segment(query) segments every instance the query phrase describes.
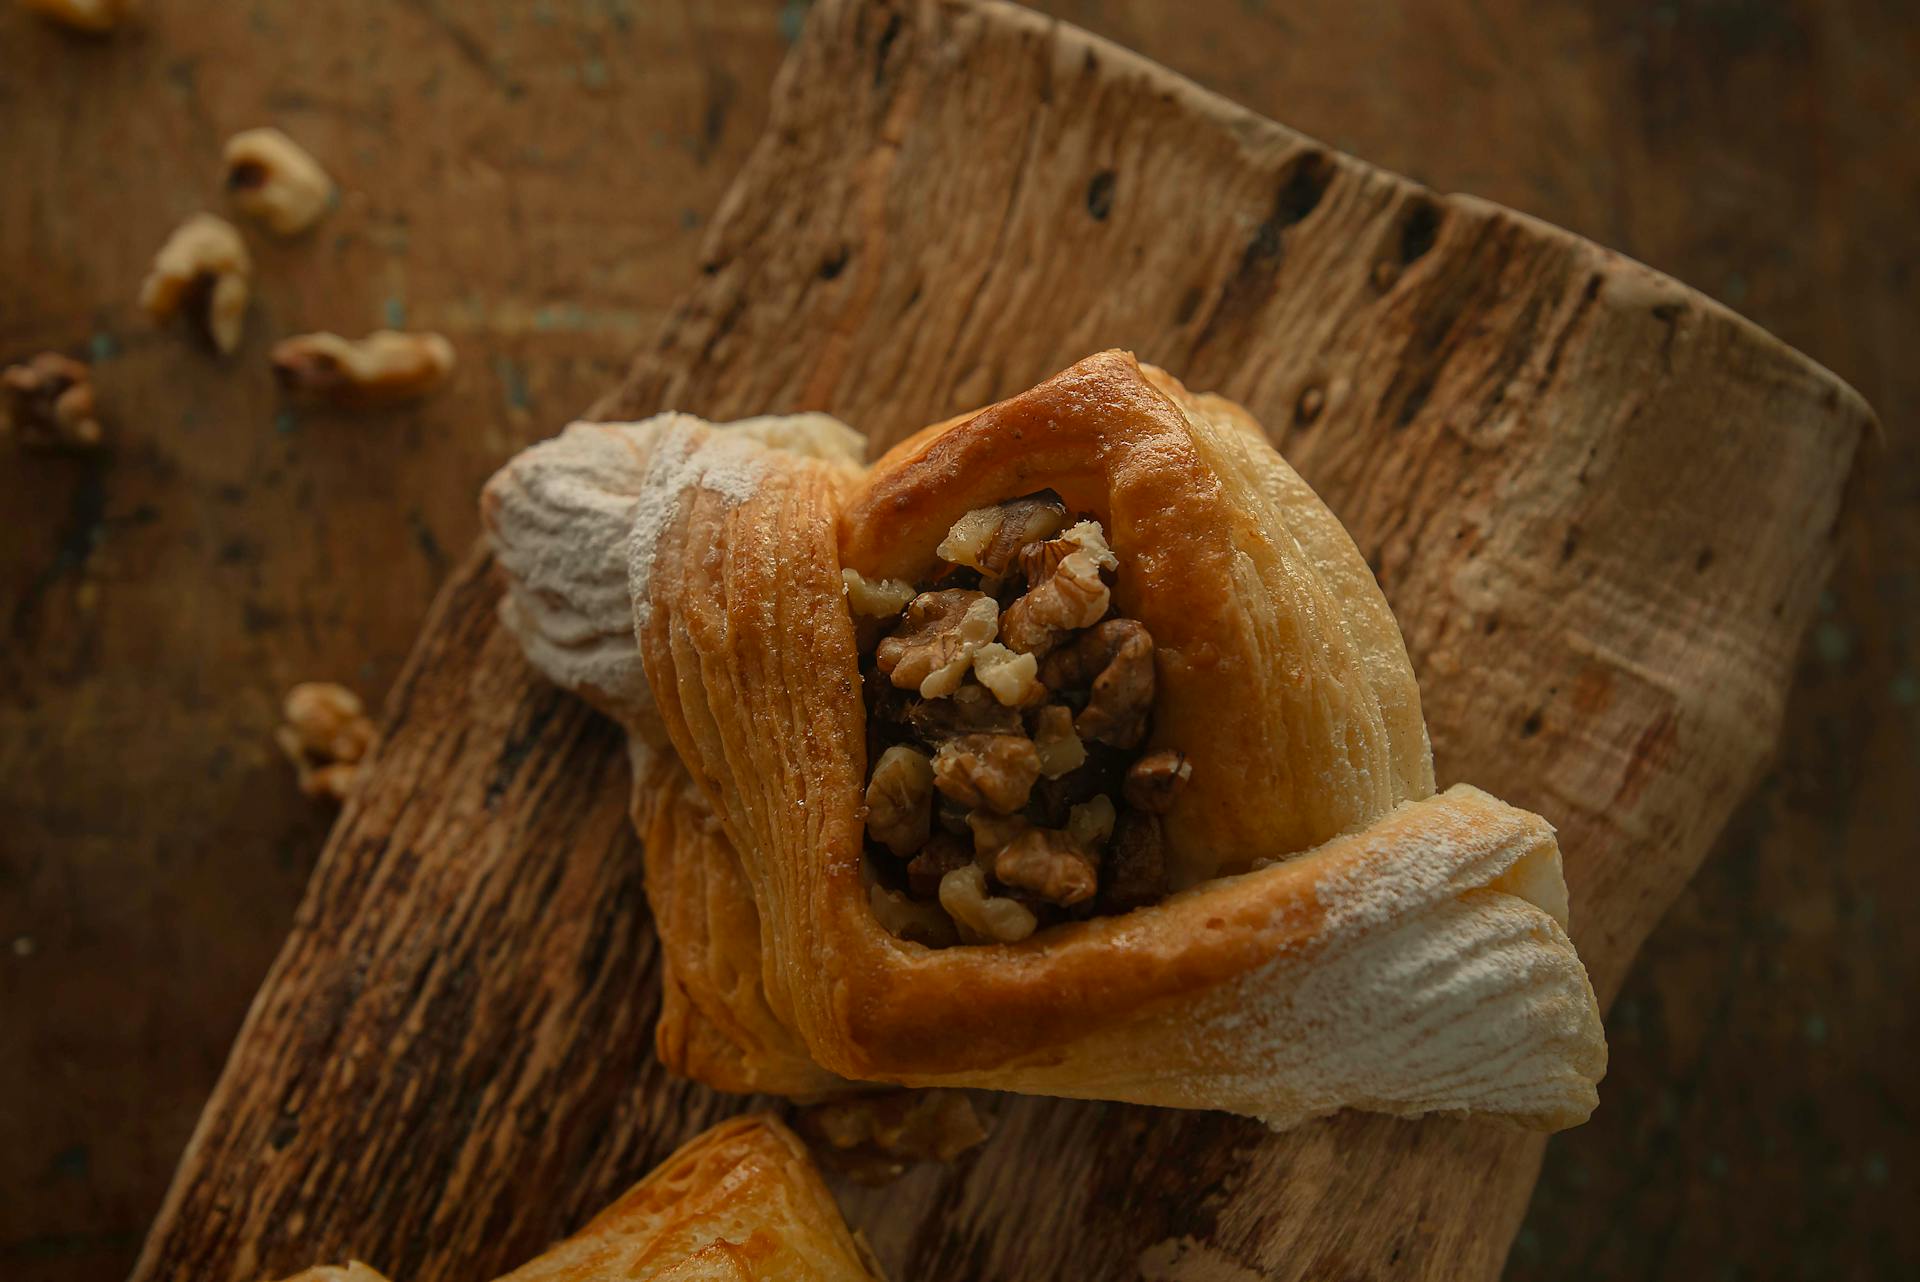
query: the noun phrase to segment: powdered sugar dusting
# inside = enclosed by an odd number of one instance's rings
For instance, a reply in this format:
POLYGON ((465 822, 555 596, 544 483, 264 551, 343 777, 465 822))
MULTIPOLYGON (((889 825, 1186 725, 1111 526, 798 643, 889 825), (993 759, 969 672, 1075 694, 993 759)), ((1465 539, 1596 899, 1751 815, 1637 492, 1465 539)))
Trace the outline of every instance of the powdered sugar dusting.
POLYGON ((628 723, 651 720, 654 708, 633 640, 623 549, 645 473, 645 461, 658 421, 613 424, 575 423, 557 437, 519 454, 487 484, 482 506, 490 541, 509 584, 501 606, 501 619, 542 674, 628 723))
POLYGON ((1550 876, 1538 821, 1466 787, 1405 809, 1334 850, 1302 857, 1329 861, 1318 880, 1325 917, 1310 944, 1287 949, 1237 978, 1075 1043, 1057 1060, 940 1078, 951 1083, 1178 1106, 1222 1108, 1262 1118, 1278 1130, 1347 1107, 1411 1116, 1441 1111, 1494 1114, 1557 1128, 1582 1120, 1597 1103, 1596 1084, 1605 1067, 1605 1045, 1594 994, 1571 942, 1549 910, 1497 887, 1513 868, 1532 861, 1529 881, 1550 876))
POLYGON ((1211 1002, 1205 1037, 1230 1037, 1243 1052, 1217 1062, 1223 1091, 1274 1092, 1257 1113, 1279 1127, 1345 1106, 1399 1113, 1464 1110, 1550 1117, 1579 1117, 1592 1107, 1605 1050, 1596 1004, 1585 971, 1561 925, 1565 893, 1554 846, 1532 824, 1499 820, 1517 813, 1468 786, 1401 810, 1399 820, 1361 837, 1358 853, 1331 860, 1315 884, 1324 917, 1320 949, 1278 960, 1238 980, 1225 1002, 1211 1002))
POLYGON ((758 490, 768 450, 780 450, 854 465, 864 451, 864 438, 839 421, 818 413, 753 418, 717 428, 691 415, 667 412, 637 423, 572 423, 558 436, 519 454, 489 482, 481 505, 491 541, 509 583, 501 618, 542 673, 634 727, 652 731, 657 718, 635 642, 635 628, 650 618, 650 576, 656 546, 687 488, 704 488, 736 506, 758 490))
POLYGON ((677 515, 683 493, 700 488, 720 496, 730 507, 744 503, 756 493, 765 471, 764 447, 755 439, 716 432, 689 416, 675 416, 677 421, 667 424, 658 436, 643 486, 635 505, 626 554, 633 626, 637 633, 651 624, 651 579, 660 537, 677 515))

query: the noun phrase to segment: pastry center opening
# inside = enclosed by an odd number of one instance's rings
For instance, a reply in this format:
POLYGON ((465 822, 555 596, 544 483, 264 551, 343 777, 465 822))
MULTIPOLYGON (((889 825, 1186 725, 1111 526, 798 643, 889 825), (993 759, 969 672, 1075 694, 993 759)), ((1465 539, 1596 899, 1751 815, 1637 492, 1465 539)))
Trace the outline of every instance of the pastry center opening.
POLYGON ((1017 941, 1050 924, 1127 911, 1160 900, 1167 892, 1162 817, 1189 780, 1192 766, 1177 748, 1148 749, 1155 697, 1153 639, 1140 621, 1115 615, 1112 589, 1125 570, 1097 519, 1070 512, 1058 495, 1045 491, 967 512, 936 549, 940 560, 928 581, 868 580, 852 569, 842 570, 850 606, 859 626, 868 751, 865 840, 870 902, 879 921, 896 936, 932 946, 1017 941))

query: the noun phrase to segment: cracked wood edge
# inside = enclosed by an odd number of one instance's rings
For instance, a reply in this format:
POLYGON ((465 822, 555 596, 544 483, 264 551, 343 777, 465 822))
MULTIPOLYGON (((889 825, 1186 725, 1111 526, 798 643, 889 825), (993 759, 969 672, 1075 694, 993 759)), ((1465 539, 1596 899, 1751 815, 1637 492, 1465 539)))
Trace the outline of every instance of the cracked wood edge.
MULTIPOLYGON (((1465 778, 1547 815, 1561 829, 1579 944, 1604 998, 1759 771, 1777 734, 1790 664, 1828 564, 1842 485, 1869 413, 1850 388, 1713 302, 1618 255, 1486 202, 1428 192, 1232 106, 1111 45, 1008 5, 821 2, 778 81, 773 122, 713 224, 698 286, 601 415, 682 408, 716 417, 807 408, 831 410, 886 443, 932 419, 1026 386, 1090 350, 1119 344, 1248 405, 1353 532, 1398 613, 1421 683, 1442 783, 1465 778)), ((658 992, 617 741, 610 728, 537 682, 493 623, 495 585, 477 553, 446 588, 395 696, 375 766, 332 837, 287 945, 255 1003, 134 1275, 247 1279, 355 1254, 410 1282, 491 1276, 561 1236, 696 1129, 747 1105, 665 1077, 648 1050, 658 992)), ((1472 1124, 1344 1115, 1279 1136, 1224 1116, 1000 1097, 994 1139, 950 1168, 922 1168, 882 1193, 842 1188, 843 1203, 900 1278, 1495 1276, 1538 1170, 1541 1140, 1472 1124)))

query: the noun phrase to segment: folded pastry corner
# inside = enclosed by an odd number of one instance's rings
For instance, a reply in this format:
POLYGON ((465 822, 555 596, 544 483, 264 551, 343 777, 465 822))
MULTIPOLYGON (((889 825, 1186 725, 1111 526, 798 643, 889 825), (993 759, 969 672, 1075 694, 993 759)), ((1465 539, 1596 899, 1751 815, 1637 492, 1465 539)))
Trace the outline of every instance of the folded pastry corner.
POLYGON ((1468 1111, 1543 1129, 1577 1124, 1593 1109, 1606 1051, 1594 995, 1570 940, 1558 847, 1546 821, 1463 784, 1437 794, 1417 685, 1394 617, 1353 541, 1242 409, 1119 352, 1104 352, 1009 400, 928 428, 864 467, 857 435, 819 414, 712 425, 679 413, 630 424, 580 424, 511 461, 487 486, 482 511, 506 584, 502 618, 539 669, 625 723, 635 750, 634 794, 669 989, 659 1043, 668 1065, 722 1088, 823 1096, 857 1081, 977 1087, 1236 1111, 1282 1127, 1347 1106, 1403 1114, 1468 1111))
MULTIPOLYGON (((883 1276, 863 1242, 849 1231, 800 1140, 770 1114, 733 1117, 692 1139, 573 1236, 505 1276, 498 1282, 859 1282, 883 1282, 883 1276)), ((348 1265, 311 1268, 285 1282, 388 1282, 379 1272, 357 1261, 348 1265)))

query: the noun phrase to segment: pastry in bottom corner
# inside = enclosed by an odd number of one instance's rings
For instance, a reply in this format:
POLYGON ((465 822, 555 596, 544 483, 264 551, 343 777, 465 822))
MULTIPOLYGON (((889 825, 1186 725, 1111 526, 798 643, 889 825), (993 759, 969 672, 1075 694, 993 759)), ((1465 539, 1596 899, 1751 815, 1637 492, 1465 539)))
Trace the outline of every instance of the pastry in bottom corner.
MULTIPOLYGON (((862 1242, 848 1230, 800 1141, 772 1116, 751 1114, 726 1121, 690 1141, 574 1235, 498 1281, 507 1282, 885 1282, 862 1242)), ((346 1265, 311 1268, 286 1282, 387 1282, 375 1269, 357 1261, 346 1265)))
POLYGON ((1107 351, 1008 401, 928 427, 867 466, 857 433, 819 414, 713 425, 680 413, 627 424, 580 424, 511 461, 487 486, 481 510, 507 586, 502 617, 536 666, 626 725, 668 993, 657 1039, 667 1065, 723 1089, 828 1095, 854 1081, 975 1087, 1239 1112, 1285 1127, 1347 1106, 1399 1114, 1470 1113, 1546 1130, 1577 1124, 1592 1110, 1606 1055, 1597 1004, 1571 940, 1559 849, 1548 822, 1464 784, 1437 793, 1417 684, 1393 615, 1353 541, 1241 408, 1107 351))

